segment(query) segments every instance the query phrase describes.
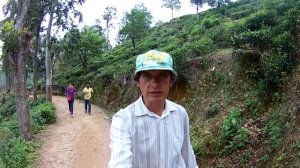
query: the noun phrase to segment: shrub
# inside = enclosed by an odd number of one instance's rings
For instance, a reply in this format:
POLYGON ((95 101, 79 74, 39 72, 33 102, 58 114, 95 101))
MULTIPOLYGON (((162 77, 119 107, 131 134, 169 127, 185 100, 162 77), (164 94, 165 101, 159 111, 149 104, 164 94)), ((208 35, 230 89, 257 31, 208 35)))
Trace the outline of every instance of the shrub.
POLYGON ((205 18, 202 23, 203 27, 206 29, 208 29, 212 27, 216 26, 220 24, 220 20, 216 18, 205 18))
POLYGON ((284 34, 280 34, 274 38, 273 43, 274 43, 273 47, 275 51, 276 52, 280 54, 281 53, 291 54, 295 52, 297 48, 297 42, 296 38, 289 33, 287 32, 282 33, 284 34))
POLYGON ((19 138, 11 138, 8 143, 5 147, 1 149, 0 154, 1 160, 6 168, 26 168, 31 166, 32 165, 35 158, 34 151, 35 151, 35 147, 33 143, 34 142, 28 141, 30 142, 25 142, 25 141, 19 138))
POLYGON ((246 132, 246 131, 241 128, 242 120, 240 111, 234 108, 230 111, 230 112, 228 116, 224 119, 223 125, 221 128, 221 134, 220 132, 221 140, 221 144, 225 145, 224 146, 224 150, 221 152, 226 155, 231 153, 236 149, 243 147, 244 147, 248 140, 248 136, 246 132))
POLYGON ((15 103, 16 104, 14 95, 5 95, 7 96, 3 96, 1 101, 0 104, 1 105, 0 108, 0 120, 4 118, 8 118, 12 116, 16 111, 16 107, 15 103))
POLYGON ((250 16, 246 18, 244 26, 251 31, 259 30, 260 29, 265 26, 269 26, 270 27, 276 25, 276 19, 275 21, 276 16, 276 12, 275 11, 267 10, 262 10, 260 11, 259 11, 250 15, 250 16))
POLYGON ((37 97, 37 101, 32 100, 34 99, 29 99, 28 102, 29 109, 33 108, 39 105, 40 104, 47 102, 46 101, 46 96, 42 95, 44 96, 39 96, 37 97))
POLYGON ((195 46, 194 50, 197 54, 198 52, 198 55, 204 55, 209 53, 213 51, 215 47, 214 46, 214 42, 208 37, 205 36, 199 40, 195 42, 195 46))
POLYGON ((31 117, 31 121, 35 124, 39 125, 40 126, 45 126, 43 125, 54 123, 56 121, 56 117, 55 108, 53 105, 53 104, 46 102, 48 103, 44 103, 37 106, 30 111, 31 117))
POLYGON ((264 29, 263 29, 255 31, 246 31, 237 35, 235 35, 232 37, 233 45, 235 48, 244 48, 249 49, 247 48, 256 49, 262 52, 267 49, 269 48, 271 41, 271 30, 270 28, 266 28, 264 29))

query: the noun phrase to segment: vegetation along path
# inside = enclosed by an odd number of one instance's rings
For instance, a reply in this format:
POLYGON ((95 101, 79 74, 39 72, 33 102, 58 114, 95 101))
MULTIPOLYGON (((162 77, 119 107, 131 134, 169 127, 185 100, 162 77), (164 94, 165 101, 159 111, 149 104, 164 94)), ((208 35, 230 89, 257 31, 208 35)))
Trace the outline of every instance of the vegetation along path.
POLYGON ((40 135, 43 142, 39 155, 36 167, 41 168, 98 168, 107 167, 110 154, 109 153, 109 136, 110 122, 105 118, 107 118, 104 112, 97 106, 92 105, 92 115, 85 114, 84 109, 84 103, 79 100, 75 100, 74 105, 74 117, 70 117, 68 110, 68 104, 65 97, 53 96, 53 104, 55 105, 57 113, 57 120, 55 124, 51 125, 40 135))

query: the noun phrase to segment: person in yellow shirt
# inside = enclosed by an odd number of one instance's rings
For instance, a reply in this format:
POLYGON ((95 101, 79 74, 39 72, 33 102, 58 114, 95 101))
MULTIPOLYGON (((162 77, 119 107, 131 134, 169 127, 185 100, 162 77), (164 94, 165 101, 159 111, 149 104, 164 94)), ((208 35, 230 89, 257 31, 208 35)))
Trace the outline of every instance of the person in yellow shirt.
POLYGON ((85 113, 89 113, 87 114, 91 115, 91 99, 93 91, 93 89, 91 88, 89 83, 87 83, 86 87, 84 87, 83 91, 84 95, 85 109, 85 113))

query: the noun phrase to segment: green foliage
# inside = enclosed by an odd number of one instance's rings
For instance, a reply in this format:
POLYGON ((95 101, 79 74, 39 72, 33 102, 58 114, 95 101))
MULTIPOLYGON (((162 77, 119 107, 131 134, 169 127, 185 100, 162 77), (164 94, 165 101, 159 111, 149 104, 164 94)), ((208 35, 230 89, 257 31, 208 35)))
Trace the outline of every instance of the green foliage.
POLYGON ((287 112, 285 112, 281 111, 279 104, 278 106, 274 107, 270 113, 268 115, 267 119, 263 128, 263 132, 266 136, 270 138, 272 147, 272 150, 276 150, 277 149, 281 146, 282 140, 283 131, 284 131, 286 127, 285 124, 286 120, 289 115, 287 112))
POLYGON ((122 25, 119 34, 121 37, 121 39, 126 40, 127 37, 133 41, 133 46, 135 49, 135 45, 134 41, 143 38, 141 37, 145 37, 146 32, 150 29, 150 25, 151 23, 152 17, 148 9, 142 4, 140 5, 136 5, 133 9, 132 8, 130 13, 126 12, 124 17, 122 20, 122 25))
POLYGON ((281 125, 277 125, 279 124, 275 122, 277 121, 270 121, 267 125, 263 130, 265 134, 269 136, 271 138, 272 144, 273 149, 278 149, 281 144, 282 140, 281 138, 282 136, 282 130, 280 126, 281 125))
MULTIPOLYGON (((214 27, 208 30, 207 31, 207 36, 211 39, 212 39, 214 47, 213 45, 214 50, 216 48, 226 48, 231 46, 231 39, 230 41, 231 34, 229 30, 225 25, 221 24, 219 25, 214 27)), ((212 52, 211 50, 210 52, 212 52)))
POLYGON ((15 104, 16 104, 15 100, 15 96, 13 95, 8 95, 2 94, 0 97, 1 102, 0 103, 1 107, 0 105, 0 121, 5 118, 9 118, 10 117, 16 112, 16 108, 15 104))
POLYGON ((35 146, 33 142, 29 141, 30 142, 25 142, 25 141, 19 138, 13 138, 8 141, 7 145, 0 149, 0 156, 1 160, 6 168, 26 168, 33 164, 34 158, 35 160, 35 156, 34 152, 36 147, 35 146))
POLYGON ((203 132, 196 128, 192 127, 191 128, 190 133, 192 144, 192 146, 196 156, 204 157, 208 157, 214 155, 216 152, 217 147, 219 146, 218 137, 208 131, 203 131, 203 132))
POLYGON ((276 53, 282 54, 284 53, 291 54, 295 52, 297 48, 297 42, 296 38, 289 33, 285 32, 282 34, 280 34, 276 37, 275 37, 273 41, 274 45, 273 47, 276 53))
POLYGON ((275 25, 276 24, 276 20, 275 20, 277 16, 275 11, 263 10, 262 10, 255 13, 250 15, 250 16, 246 18, 245 23, 246 28, 251 31, 256 31, 263 28, 264 27, 271 27, 275 25))
POLYGON ((174 9, 179 10, 181 8, 181 4, 180 0, 163 0, 163 7, 170 8, 172 11, 174 9))
POLYGON ((53 104, 47 102, 39 105, 30 110, 30 114, 33 127, 33 128, 35 132, 39 130, 41 127, 47 125, 45 124, 50 124, 55 122, 56 120, 56 115, 55 108, 53 105, 53 104))
POLYGON ((31 109, 37 106, 46 102, 46 96, 44 95, 40 95, 42 96, 38 96, 36 101, 32 100, 34 99, 29 99, 28 102, 29 109, 31 109))
POLYGON ((234 150, 245 146, 245 145, 248 141, 248 136, 245 130, 241 127, 242 121, 242 119, 240 111, 234 108, 229 112, 229 114, 224 120, 223 125, 221 128, 220 137, 221 135, 221 144, 224 144, 224 150, 221 152, 226 155, 232 153, 234 150))
POLYGON ((202 22, 203 27, 206 29, 207 29, 211 28, 220 24, 220 20, 217 18, 214 17, 210 18, 205 18, 202 22))
POLYGON ((217 113, 218 115, 219 109, 220 111, 220 106, 218 102, 215 100, 213 100, 210 104, 208 109, 207 112, 207 118, 211 118, 215 116, 217 113))
POLYGON ((269 28, 264 28, 266 29, 262 29, 254 31, 246 31, 239 34, 233 36, 232 41, 233 39, 233 44, 235 48, 245 48, 256 49, 259 51, 263 51, 269 48, 269 45, 271 41, 272 36, 271 35, 271 29, 269 28))
POLYGON ((247 98, 244 103, 244 107, 246 112, 250 113, 251 116, 258 116, 258 114, 262 107, 262 104, 259 102, 261 101, 256 98, 247 98))
POLYGON ((285 73, 289 73, 292 69, 293 65, 293 61, 291 57, 287 55, 283 54, 277 54, 271 53, 270 55, 265 58, 264 82, 265 82, 267 86, 273 86, 278 87, 282 84, 283 76, 285 73))
POLYGON ((200 39, 196 42, 193 44, 195 44, 194 53, 195 51, 198 56, 200 55, 204 55, 209 53, 213 51, 214 49, 214 44, 212 40, 208 37, 205 37, 204 35, 204 37, 200 39))

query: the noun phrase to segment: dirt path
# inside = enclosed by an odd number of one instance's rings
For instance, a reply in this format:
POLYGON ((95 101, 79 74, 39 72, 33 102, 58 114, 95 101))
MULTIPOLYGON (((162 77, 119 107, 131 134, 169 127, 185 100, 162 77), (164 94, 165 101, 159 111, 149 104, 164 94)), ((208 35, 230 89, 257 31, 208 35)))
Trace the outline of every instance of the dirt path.
POLYGON ((109 135, 110 123, 105 114, 99 107, 92 105, 92 115, 85 114, 84 109, 84 103, 79 100, 75 100, 74 105, 74 117, 69 116, 68 105, 65 97, 53 96, 53 102, 57 110, 57 122, 49 127, 41 134, 41 138, 44 143, 42 145, 37 163, 37 168, 106 168, 107 166, 110 155, 109 142, 109 135))

